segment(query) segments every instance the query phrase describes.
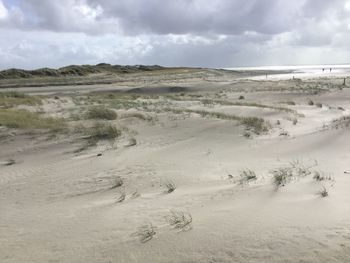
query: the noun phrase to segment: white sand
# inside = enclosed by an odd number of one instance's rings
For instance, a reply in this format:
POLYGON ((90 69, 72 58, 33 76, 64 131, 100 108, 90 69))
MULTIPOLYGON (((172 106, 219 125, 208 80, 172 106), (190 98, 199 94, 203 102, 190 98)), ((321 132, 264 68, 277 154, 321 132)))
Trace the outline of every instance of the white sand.
MULTIPOLYGON (((248 100, 272 104, 282 101, 293 100, 298 104, 288 107, 306 116, 299 118, 296 126, 288 119, 294 116, 288 113, 252 107, 216 106, 207 110, 244 115, 265 117, 275 124, 277 119, 281 120, 281 128, 275 126, 268 134, 247 139, 242 136, 243 128, 232 121, 203 118, 193 114, 186 117, 167 113, 158 114, 159 121, 153 124, 139 120, 123 120, 128 127, 137 131, 137 146, 125 148, 126 140, 115 143, 117 147, 93 148, 78 154, 73 152, 79 145, 68 138, 49 140, 29 135, 19 135, 1 142, 0 160, 14 159, 18 162, 11 166, 0 166, 0 262, 202 262, 350 262, 350 175, 343 172, 350 171, 350 137, 349 128, 332 129, 326 128, 336 118, 350 114, 350 89, 342 89, 316 95, 306 95, 295 92, 266 91, 243 93, 248 100), (333 180, 320 182, 315 181, 311 175, 296 180, 276 191, 273 185, 270 170, 283 166, 296 159, 312 165, 316 159, 318 165, 311 169, 331 174, 333 180), (191 231, 178 232, 170 227, 165 219, 172 209, 189 212, 193 219, 191 231), (148 221, 157 227, 155 238, 143 244, 131 234, 148 221), (243 186, 236 183, 240 169, 252 169, 258 174, 258 180, 243 186), (163 184, 168 178, 177 184, 177 188, 172 194, 165 194, 163 184), (333 107, 308 106, 306 102, 308 97, 333 107), (124 186, 117 189, 110 189, 116 176, 123 178, 124 186), (317 195, 323 184, 329 190, 329 196, 324 198, 317 195), (124 188, 126 193, 126 200, 121 203, 115 203, 124 188), (289 136, 278 136, 282 129, 288 131, 289 136), (131 196, 137 190, 142 196, 135 198, 131 196), (337 110, 338 106, 344 107, 345 111, 337 110), (95 155, 100 152, 104 153, 99 158, 95 155), (233 181, 228 178, 229 174, 233 176, 233 181)), ((235 91, 237 87, 247 88, 250 83, 222 84, 228 97, 235 97, 240 93, 235 91)), ((276 82, 265 84, 269 86, 290 85, 276 82)), ((199 105, 189 103, 188 108, 198 109, 199 105)))

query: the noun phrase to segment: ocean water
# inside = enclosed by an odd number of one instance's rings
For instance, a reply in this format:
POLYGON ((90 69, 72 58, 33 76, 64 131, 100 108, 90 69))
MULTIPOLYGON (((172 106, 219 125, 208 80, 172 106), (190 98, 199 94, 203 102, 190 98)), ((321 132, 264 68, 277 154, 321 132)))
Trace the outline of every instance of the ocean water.
MULTIPOLYGON (((260 70, 265 70, 278 71, 285 70, 290 71, 290 73, 272 74, 267 76, 267 79, 289 79, 294 77, 304 79, 308 78, 329 77, 345 77, 350 76, 350 65, 346 65, 342 64, 343 65, 317 65, 295 66, 273 66, 251 67, 245 67, 225 68, 228 70, 255 70, 253 71, 260 70)), ((252 77, 252 79, 266 79, 266 76, 259 76, 257 77, 252 77)))

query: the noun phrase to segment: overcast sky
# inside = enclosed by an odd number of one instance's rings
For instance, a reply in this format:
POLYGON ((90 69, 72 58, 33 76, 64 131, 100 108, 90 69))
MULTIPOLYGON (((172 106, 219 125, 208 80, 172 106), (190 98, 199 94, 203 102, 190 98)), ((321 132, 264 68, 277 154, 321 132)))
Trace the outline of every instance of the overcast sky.
POLYGON ((71 64, 94 64, 102 62, 117 64, 157 64, 167 66, 232 67, 239 66, 317 64, 346 63, 350 62, 350 0, 128 0, 0 0, 0 69, 15 67, 20 68, 57 67, 71 64))

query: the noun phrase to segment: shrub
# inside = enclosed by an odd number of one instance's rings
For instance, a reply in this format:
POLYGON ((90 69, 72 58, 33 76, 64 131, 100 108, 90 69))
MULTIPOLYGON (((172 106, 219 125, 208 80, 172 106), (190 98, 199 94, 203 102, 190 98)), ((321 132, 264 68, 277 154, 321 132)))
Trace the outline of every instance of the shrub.
POLYGON ((115 111, 102 107, 93 107, 89 109, 87 113, 87 118, 90 119, 98 119, 111 120, 115 120, 117 117, 117 115, 115 111))
POLYGON ((240 95, 238 99, 240 100, 244 100, 246 98, 242 95, 240 95))
POLYGON ((292 121, 293 125, 296 125, 298 123, 298 119, 296 118, 295 117, 292 121))
POLYGON ((322 108, 323 104, 322 106, 322 103, 316 103, 315 105, 320 108, 322 108))
POLYGON ((313 106, 314 104, 314 103, 310 98, 307 103, 308 103, 309 106, 313 106))

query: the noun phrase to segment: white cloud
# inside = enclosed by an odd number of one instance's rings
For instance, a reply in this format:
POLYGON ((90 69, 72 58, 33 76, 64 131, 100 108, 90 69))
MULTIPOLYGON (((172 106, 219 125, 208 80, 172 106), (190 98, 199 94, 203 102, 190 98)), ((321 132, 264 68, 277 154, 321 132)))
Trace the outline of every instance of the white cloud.
POLYGON ((293 1, 277 0, 179 0, 175 1, 153 0, 64 0, 57 1, 29 0, 18 0, 11 3, 0 0, 0 68, 21 67, 29 68, 47 66, 55 67, 70 64, 81 64, 105 62, 116 64, 158 64, 176 66, 230 67, 231 66, 278 63, 282 64, 309 63, 334 63, 350 60, 348 49, 350 25, 350 0, 297 0, 293 1))
POLYGON ((8 11, 6 7, 4 5, 2 1, 3 0, 0 0, 0 20, 2 19, 6 19, 8 16, 8 11))

